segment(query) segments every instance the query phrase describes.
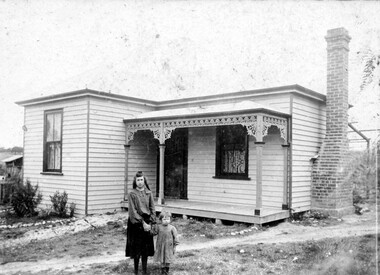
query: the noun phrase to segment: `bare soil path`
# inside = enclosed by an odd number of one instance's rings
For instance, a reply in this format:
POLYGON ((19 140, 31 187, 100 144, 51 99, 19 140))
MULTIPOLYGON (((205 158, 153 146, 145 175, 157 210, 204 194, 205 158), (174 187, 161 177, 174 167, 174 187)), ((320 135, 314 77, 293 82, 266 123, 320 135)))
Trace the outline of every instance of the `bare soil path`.
MULTIPOLYGON (((326 227, 314 226, 304 226, 298 225, 288 222, 284 222, 259 233, 242 236, 236 236, 194 243, 182 243, 178 248, 178 252, 192 250, 198 250, 216 247, 226 247, 237 246, 242 244, 277 243, 304 242, 310 240, 318 240, 328 238, 356 236, 360 236, 368 234, 379 234, 377 223, 376 212, 372 211, 359 216, 355 214, 343 217, 341 223, 336 225, 326 227)), ((33 262, 12 262, 4 264, 0 266, 0 274, 4 274, 27 273, 27 274, 40 273, 46 270, 55 271, 64 270, 68 272, 73 272, 88 269, 92 264, 96 264, 118 262, 125 260, 130 261, 124 257, 124 251, 115 251, 111 249, 105 249, 100 255, 78 258, 68 257, 58 258, 54 258, 47 260, 41 260, 33 262)))

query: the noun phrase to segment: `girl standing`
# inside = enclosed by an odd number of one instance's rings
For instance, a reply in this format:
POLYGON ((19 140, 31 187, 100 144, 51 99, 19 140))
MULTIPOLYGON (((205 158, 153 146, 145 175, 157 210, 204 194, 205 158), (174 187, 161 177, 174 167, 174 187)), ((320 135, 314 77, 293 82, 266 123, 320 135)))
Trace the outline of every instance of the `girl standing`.
POLYGON ((174 255, 176 250, 176 247, 179 243, 176 228, 170 224, 171 220, 171 213, 164 211, 160 213, 159 218, 162 224, 157 225, 153 228, 154 234, 158 234, 156 244, 156 248, 154 256, 154 260, 161 263, 161 274, 169 274, 169 268, 174 259, 174 255))
POLYGON ((134 178, 133 183, 133 190, 128 195, 128 215, 127 240, 125 253, 126 257, 129 257, 134 260, 134 270, 135 274, 138 274, 139 259, 141 258, 143 275, 147 273, 147 262, 148 256, 154 256, 154 248, 153 237, 150 233, 151 225, 155 223, 156 217, 154 202, 152 193, 148 185, 145 177, 141 171, 139 171, 134 178))

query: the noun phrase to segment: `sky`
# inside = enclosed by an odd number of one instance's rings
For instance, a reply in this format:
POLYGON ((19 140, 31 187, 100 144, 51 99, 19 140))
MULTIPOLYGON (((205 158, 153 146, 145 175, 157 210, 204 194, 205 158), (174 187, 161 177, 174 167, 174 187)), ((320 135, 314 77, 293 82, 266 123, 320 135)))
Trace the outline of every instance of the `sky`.
POLYGON ((378 128, 379 96, 379 87, 373 83, 360 90, 363 67, 363 59, 371 53, 380 53, 380 3, 376 1, 228 1, 189 1, 160 0, 150 1, 88 0, 64 1, 2 0, 0 4, 0 147, 23 146, 23 108, 14 102, 86 88, 130 96, 156 100, 171 99, 297 84, 324 94, 326 93, 326 45, 325 36, 328 29, 345 27, 351 35, 349 65, 349 101, 354 107, 350 109, 350 121, 360 130, 378 128))

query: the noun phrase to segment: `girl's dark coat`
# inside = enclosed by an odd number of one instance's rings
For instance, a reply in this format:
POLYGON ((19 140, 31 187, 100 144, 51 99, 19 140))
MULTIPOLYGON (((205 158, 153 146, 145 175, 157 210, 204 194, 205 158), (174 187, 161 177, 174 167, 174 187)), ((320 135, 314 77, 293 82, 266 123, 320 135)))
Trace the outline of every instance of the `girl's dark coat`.
POLYGON ((129 206, 129 214, 127 230, 127 239, 125 252, 125 256, 132 258, 137 258, 141 256, 145 257, 154 255, 154 245, 152 233, 144 231, 142 223, 142 219, 146 223, 151 225, 155 223, 155 209, 152 194, 150 190, 145 190, 147 197, 146 195, 145 199, 139 198, 137 191, 134 189, 128 194, 129 206), (143 208, 149 211, 149 213, 143 213, 141 204, 145 204, 143 208))

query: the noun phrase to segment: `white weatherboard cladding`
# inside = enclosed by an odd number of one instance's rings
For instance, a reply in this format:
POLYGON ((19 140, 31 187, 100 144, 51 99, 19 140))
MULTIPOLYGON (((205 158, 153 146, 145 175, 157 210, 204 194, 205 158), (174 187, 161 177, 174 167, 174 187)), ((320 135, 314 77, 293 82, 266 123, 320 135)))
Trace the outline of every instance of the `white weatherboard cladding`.
POLYGON ((220 179, 213 178, 215 175, 215 143, 216 133, 215 127, 193 128, 189 129, 188 173, 188 199, 196 201, 213 202, 250 205, 254 208, 255 203, 256 185, 256 173, 255 150, 253 143, 254 139, 250 136, 249 149, 249 176, 252 180, 242 180, 220 179))
POLYGON ((47 204, 51 204, 50 197, 57 191, 61 192, 66 191, 68 194, 69 202, 76 202, 76 214, 84 214, 85 199, 85 167, 84 167, 86 156, 86 127, 82 127, 87 124, 87 103, 85 99, 76 99, 78 100, 63 101, 41 105, 30 106, 25 108, 25 125, 28 131, 25 131, 24 158, 24 179, 29 179, 32 184, 38 184, 43 196, 43 200, 40 206, 42 207, 47 204), (63 176, 51 175, 41 175, 43 167, 43 139, 44 111, 56 109, 63 108, 62 143, 62 170, 63 176))
POLYGON ((125 151, 124 147, 125 141, 125 126, 123 122, 124 118, 143 112, 150 110, 149 108, 123 102, 112 100, 105 100, 97 98, 91 98, 89 109, 90 109, 89 122, 89 136, 88 191, 88 214, 109 212, 120 209, 120 203, 124 198, 125 164, 125 151))
POLYGON ((125 126, 122 120, 137 113, 149 111, 148 107, 112 100, 105 100, 92 97, 83 97, 78 99, 60 100, 55 102, 25 107, 25 125, 28 129, 25 133, 24 172, 25 179, 30 179, 33 185, 38 183, 43 196, 42 205, 50 204, 50 196, 57 191, 61 192, 66 191, 69 197, 69 202, 76 203, 76 214, 85 215, 87 144, 87 121, 89 117, 88 136, 88 147, 89 151, 88 158, 88 214, 110 211, 120 208, 120 202, 124 196, 124 177, 125 155, 124 149, 125 139, 125 126), (63 108, 62 143, 62 175, 42 175, 43 155, 43 139, 44 111, 63 108))
POLYGON ((137 171, 142 171, 146 177, 148 181, 150 188, 154 195, 156 195, 158 191, 156 187, 157 176, 157 170, 158 148, 157 150, 158 145, 157 141, 152 137, 151 133, 146 133, 146 132, 140 135, 136 135, 134 140, 130 142, 130 147, 128 156, 128 191, 132 190, 133 179, 137 171))
POLYGON ((281 144, 285 144, 279 133, 277 134, 269 135, 264 138, 265 144, 263 148, 262 159, 262 204, 264 208, 273 208, 280 209, 282 208, 283 200, 284 172, 285 168, 284 159, 284 149, 281 144))
MULTIPOLYGON (((130 159, 134 158, 138 151, 134 142, 134 135, 140 128, 152 131, 155 138, 162 142, 170 137, 170 133, 173 129, 185 127, 189 129, 188 166, 188 199, 196 201, 229 203, 256 206, 256 154, 255 137, 249 136, 249 180, 215 179, 215 125, 236 124, 250 125, 248 121, 246 123, 247 116, 243 117, 232 115, 224 115, 220 120, 207 118, 207 114, 220 111, 217 106, 212 104, 207 106, 165 110, 143 114, 136 116, 142 122, 127 122, 127 140, 131 142, 130 159), (205 118, 190 119, 177 119, 175 116, 188 115, 192 112, 198 114, 204 114, 205 118), (164 120, 152 121, 148 120, 153 115, 164 120), (174 116, 171 120, 164 119, 170 115, 174 116)), ((283 201, 284 161, 284 150, 281 146, 287 138, 286 119, 278 120, 273 116, 268 120, 264 114, 263 129, 263 134, 268 135, 267 131, 270 126, 276 126, 280 129, 278 139, 273 145, 271 140, 266 146, 267 150, 264 154, 263 181, 263 206, 281 209, 283 201), (274 161, 276 166, 272 167, 274 161), (268 162, 265 158, 270 158, 268 162)), ((268 101, 268 96, 254 97, 255 102, 235 102, 219 106, 233 110, 229 107, 233 105, 243 110, 249 106, 259 106, 263 103, 270 105, 267 109, 275 109, 285 113, 290 111, 290 94, 286 95, 276 95, 268 101)), ((136 167, 137 160, 130 162, 129 167, 136 167)), ((141 147, 140 154, 145 152, 141 147)), ((145 163, 145 167, 153 169, 145 163)), ((248 130, 257 131, 248 127, 248 130)))
POLYGON ((322 143, 325 132, 325 108, 324 103, 320 103, 301 96, 294 96, 293 100, 292 121, 292 197, 292 207, 296 212, 301 211, 309 210, 311 206, 311 187, 312 163, 310 159, 317 154, 322 143))

